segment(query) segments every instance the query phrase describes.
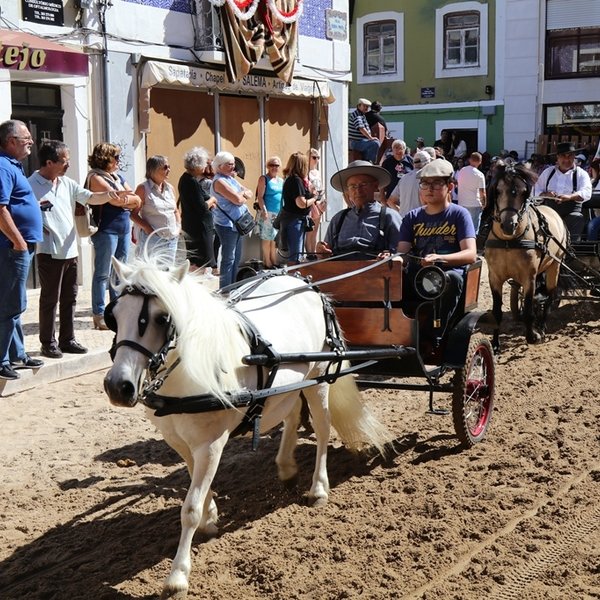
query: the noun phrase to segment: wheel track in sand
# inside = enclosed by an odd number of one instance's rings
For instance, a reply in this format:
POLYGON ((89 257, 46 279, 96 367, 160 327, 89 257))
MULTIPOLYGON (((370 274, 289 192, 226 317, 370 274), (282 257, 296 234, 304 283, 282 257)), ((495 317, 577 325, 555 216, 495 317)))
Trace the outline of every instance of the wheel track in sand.
MULTIPOLYGON (((544 548, 523 565, 506 573, 506 583, 497 586, 489 600, 511 600, 522 597, 522 590, 578 543, 600 526, 600 505, 597 506, 576 517, 565 525, 558 541, 551 544, 544 548)), ((502 528, 478 544, 469 552, 463 555, 452 565, 426 584, 402 595, 402 600, 419 600, 423 594, 434 589, 449 578, 459 574, 467 568, 473 558, 503 537, 512 534, 519 524, 536 516, 540 509, 567 495, 593 472, 600 468, 600 463, 595 465, 573 477, 569 478, 552 496, 538 502, 530 509, 512 519, 502 528)))

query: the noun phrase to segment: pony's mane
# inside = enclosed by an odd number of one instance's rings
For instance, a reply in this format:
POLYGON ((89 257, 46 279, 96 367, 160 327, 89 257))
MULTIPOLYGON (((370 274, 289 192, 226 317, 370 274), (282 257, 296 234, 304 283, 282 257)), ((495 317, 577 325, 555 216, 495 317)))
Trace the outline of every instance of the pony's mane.
POLYGON ((237 312, 228 309, 225 301, 210 291, 202 282, 202 276, 187 272, 179 282, 177 268, 165 268, 162 262, 150 259, 137 259, 128 266, 131 270, 118 284, 116 290, 120 291, 127 286, 135 286, 156 297, 172 319, 177 333, 177 353, 181 360, 178 369, 182 369, 191 381, 196 393, 209 393, 227 402, 224 392, 238 390, 240 386, 239 377, 242 366, 241 356, 248 353, 248 344, 243 333, 241 318, 237 312))

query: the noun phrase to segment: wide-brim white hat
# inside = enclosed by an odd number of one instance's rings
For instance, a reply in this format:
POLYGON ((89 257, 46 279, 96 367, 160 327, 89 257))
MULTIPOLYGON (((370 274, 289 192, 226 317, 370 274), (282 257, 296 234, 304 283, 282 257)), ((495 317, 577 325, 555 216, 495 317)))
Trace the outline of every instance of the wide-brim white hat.
POLYGON ((357 175, 369 175, 377 180, 379 187, 385 187, 390 184, 391 178, 389 172, 383 168, 375 165, 367 161, 359 160, 350 163, 346 168, 339 171, 332 176, 330 180, 331 185, 336 191, 344 192, 348 178, 357 175))

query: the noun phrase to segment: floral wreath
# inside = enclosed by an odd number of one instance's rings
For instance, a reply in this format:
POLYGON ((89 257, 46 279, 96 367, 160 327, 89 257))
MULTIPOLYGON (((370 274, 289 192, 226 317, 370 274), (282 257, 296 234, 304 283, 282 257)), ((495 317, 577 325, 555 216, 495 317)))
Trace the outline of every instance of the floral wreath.
MULTIPOLYGON (((221 7, 227 2, 239 20, 246 21, 250 19, 255 15, 261 0, 208 0, 214 7, 221 7)), ((276 4, 276 0, 262 0, 269 8, 276 19, 286 24, 291 24, 298 20, 303 11, 303 0, 296 0, 296 4, 292 10, 288 12, 284 12, 279 9, 276 4)))

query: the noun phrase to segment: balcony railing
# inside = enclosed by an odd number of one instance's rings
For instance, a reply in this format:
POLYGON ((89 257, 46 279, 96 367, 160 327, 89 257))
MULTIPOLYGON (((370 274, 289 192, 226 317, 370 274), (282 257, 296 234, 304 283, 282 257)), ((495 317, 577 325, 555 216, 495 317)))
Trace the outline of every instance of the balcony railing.
POLYGON ((212 4, 207 0, 194 0, 192 5, 195 12, 192 16, 194 24, 194 49, 198 51, 222 51, 224 47, 218 12, 212 4))

